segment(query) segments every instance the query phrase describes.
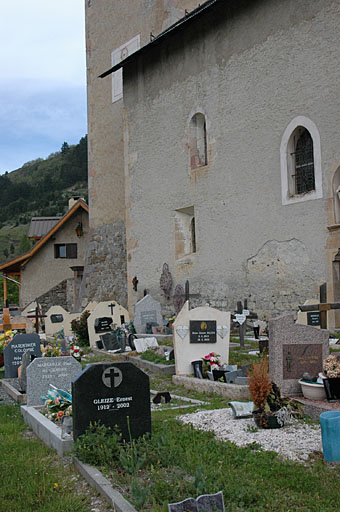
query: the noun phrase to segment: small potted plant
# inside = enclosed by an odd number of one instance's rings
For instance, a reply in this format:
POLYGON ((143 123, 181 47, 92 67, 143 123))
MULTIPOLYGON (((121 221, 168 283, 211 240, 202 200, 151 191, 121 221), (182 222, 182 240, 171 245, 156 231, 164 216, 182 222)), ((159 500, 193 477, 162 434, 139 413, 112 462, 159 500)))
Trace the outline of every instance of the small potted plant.
POLYGON ((253 363, 251 371, 248 374, 249 388, 251 396, 255 406, 253 414, 255 422, 258 427, 271 429, 276 428, 280 428, 291 421, 292 417, 300 414, 299 408, 294 401, 281 397, 280 390, 276 384, 271 381, 269 373, 269 366, 267 357, 263 357, 258 361, 253 363))
POLYGON ((335 355, 329 355, 323 362, 323 373, 324 377, 323 381, 325 389, 326 395, 328 401, 336 401, 340 400, 340 363, 335 355))

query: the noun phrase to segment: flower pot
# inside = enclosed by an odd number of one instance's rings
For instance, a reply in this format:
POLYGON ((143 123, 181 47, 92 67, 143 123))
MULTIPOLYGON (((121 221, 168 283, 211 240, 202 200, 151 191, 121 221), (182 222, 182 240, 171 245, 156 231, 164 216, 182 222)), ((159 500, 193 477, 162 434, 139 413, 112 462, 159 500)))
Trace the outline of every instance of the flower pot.
POLYGON ((194 374, 196 378, 203 379, 203 365, 202 360, 198 360, 190 362, 192 365, 194 370, 194 374))
POLYGON ((302 392, 304 397, 311 400, 319 400, 317 401, 325 400, 326 396, 324 385, 312 382, 308 382, 301 379, 300 378, 299 383, 301 386, 302 392))
POLYGON ((323 378, 324 387, 327 399, 330 402, 336 401, 340 401, 340 378, 325 378, 324 380, 323 378))
POLYGON ((284 425, 280 425, 276 417, 273 413, 269 412, 264 412, 254 411, 253 414, 254 420, 256 424, 259 428, 270 429, 275 429, 280 428, 284 425))
POLYGON ((328 411, 320 414, 320 420, 322 439, 323 453, 324 459, 328 462, 340 462, 340 411, 328 411))

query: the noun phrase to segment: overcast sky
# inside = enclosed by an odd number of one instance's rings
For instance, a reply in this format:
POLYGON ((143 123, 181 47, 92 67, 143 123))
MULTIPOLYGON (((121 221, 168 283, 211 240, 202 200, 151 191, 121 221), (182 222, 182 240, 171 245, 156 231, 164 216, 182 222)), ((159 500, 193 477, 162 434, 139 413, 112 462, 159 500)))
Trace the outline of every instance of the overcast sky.
POLYGON ((84 0, 11 0, 2 2, 0 21, 0 173, 20 168, 25 162, 41 157, 45 158, 51 153, 59 150, 64 140, 73 145, 87 132, 86 121, 86 86, 84 0))

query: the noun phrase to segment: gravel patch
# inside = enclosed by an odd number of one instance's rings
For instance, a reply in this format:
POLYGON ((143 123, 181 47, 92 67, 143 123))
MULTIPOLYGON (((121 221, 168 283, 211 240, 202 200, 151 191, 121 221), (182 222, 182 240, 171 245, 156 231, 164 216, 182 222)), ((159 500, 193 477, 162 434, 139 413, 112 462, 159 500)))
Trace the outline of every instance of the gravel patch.
POLYGON ((254 443, 259 444, 263 450, 276 452, 284 458, 293 460, 306 461, 312 452, 322 452, 321 430, 319 425, 312 425, 301 423, 296 420, 280 429, 260 429, 256 432, 252 432, 246 429, 257 426, 252 418, 234 419, 230 408, 202 411, 186 415, 182 415, 177 418, 184 424, 192 424, 194 428, 201 430, 214 432, 216 439, 224 441, 230 441, 234 443, 238 446, 245 446, 254 443))

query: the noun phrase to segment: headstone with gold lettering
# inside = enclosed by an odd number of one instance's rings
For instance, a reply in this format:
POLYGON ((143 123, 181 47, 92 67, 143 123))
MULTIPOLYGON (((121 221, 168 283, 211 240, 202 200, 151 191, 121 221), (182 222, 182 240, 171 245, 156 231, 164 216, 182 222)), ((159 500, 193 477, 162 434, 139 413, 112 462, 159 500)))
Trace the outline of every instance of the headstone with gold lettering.
POLYGON ((269 367, 271 379, 279 386, 283 395, 296 394, 301 394, 301 387, 298 381, 302 376, 306 372, 316 376, 322 369, 323 361, 329 354, 329 334, 327 330, 319 329, 306 325, 296 324, 293 315, 283 315, 269 320, 269 367))

